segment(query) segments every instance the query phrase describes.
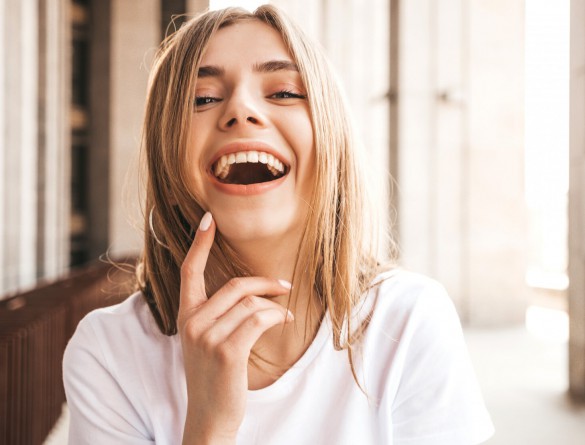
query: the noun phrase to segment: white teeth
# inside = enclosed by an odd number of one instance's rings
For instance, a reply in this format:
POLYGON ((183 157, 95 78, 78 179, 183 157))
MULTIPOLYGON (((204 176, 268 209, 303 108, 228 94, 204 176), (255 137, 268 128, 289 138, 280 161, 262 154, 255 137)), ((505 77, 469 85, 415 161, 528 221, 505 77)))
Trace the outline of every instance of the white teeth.
POLYGON ((248 162, 247 160, 247 156, 245 152, 237 152, 235 156, 235 162, 238 163, 244 163, 248 162))
POLYGON ((275 176, 284 173, 285 168, 283 163, 272 155, 265 152, 257 151, 250 151, 246 152, 240 152, 222 156, 215 164, 214 171, 215 176, 224 179, 227 177, 231 165, 235 163, 261 163, 266 164, 270 172, 275 176))
POLYGON ((252 151, 247 153, 247 162, 254 163, 258 163, 259 159, 259 155, 258 152, 254 151, 252 151))

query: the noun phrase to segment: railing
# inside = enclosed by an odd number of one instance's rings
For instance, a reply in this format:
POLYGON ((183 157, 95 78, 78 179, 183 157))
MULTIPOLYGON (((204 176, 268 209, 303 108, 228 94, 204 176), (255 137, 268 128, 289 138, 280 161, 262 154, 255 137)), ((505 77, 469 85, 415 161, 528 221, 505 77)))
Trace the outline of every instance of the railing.
POLYGON ((65 347, 80 320, 93 309, 118 303, 128 296, 131 290, 132 267, 122 268, 102 263, 97 263, 80 270, 61 280, 4 300, 0 300, 0 444, 15 445, 41 445, 61 413, 65 398, 62 380, 62 359, 65 347))

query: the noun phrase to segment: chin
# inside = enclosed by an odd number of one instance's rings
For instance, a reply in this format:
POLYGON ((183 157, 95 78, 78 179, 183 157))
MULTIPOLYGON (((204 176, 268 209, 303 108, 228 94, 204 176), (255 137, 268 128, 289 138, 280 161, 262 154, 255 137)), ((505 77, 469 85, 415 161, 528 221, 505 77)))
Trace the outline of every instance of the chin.
POLYGON ((286 209, 269 207, 262 209, 244 209, 240 210, 228 209, 216 209, 214 216, 218 229, 224 238, 236 249, 238 245, 258 243, 259 247, 267 242, 274 243, 298 244, 304 226, 303 222, 306 214, 299 218, 299 213, 293 209, 286 209))

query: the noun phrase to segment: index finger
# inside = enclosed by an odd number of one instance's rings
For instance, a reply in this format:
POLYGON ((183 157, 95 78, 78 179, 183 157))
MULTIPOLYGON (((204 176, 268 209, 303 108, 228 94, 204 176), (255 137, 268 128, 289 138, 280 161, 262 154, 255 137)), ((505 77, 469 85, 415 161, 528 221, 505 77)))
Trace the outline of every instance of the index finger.
POLYGON ((194 239, 181 267, 180 302, 180 310, 193 309, 204 303, 207 299, 205 288, 205 284, 204 273, 210 250, 213 244, 216 227, 210 212, 207 212, 202 218, 194 239))

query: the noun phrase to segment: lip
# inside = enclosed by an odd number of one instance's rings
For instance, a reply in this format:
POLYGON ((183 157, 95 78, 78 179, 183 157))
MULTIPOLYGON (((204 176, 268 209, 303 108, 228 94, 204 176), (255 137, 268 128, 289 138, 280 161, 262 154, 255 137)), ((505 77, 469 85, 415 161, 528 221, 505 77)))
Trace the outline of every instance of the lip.
POLYGON ((207 169, 207 173, 213 185, 221 191, 227 194, 249 196, 264 193, 273 189, 281 185, 286 179, 290 170, 290 163, 279 153, 274 148, 267 144, 259 141, 236 141, 223 146, 213 157, 209 163, 207 169), (261 151, 272 155, 286 166, 287 171, 285 175, 277 179, 267 182, 246 185, 242 184, 228 184, 220 182, 212 172, 212 167, 218 159, 225 155, 241 152, 244 151, 261 151))

